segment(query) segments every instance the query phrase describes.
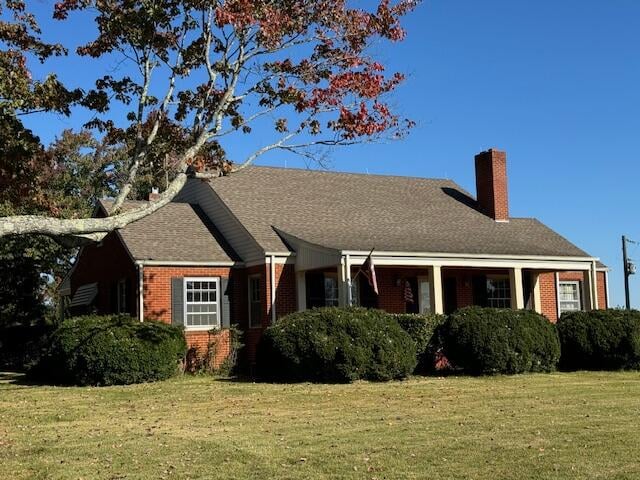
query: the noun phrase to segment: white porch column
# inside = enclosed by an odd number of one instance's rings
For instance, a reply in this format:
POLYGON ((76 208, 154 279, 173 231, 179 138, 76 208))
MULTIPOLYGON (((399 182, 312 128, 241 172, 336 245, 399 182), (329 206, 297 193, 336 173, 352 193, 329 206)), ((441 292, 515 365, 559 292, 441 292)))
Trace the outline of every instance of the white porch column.
POLYGON ((338 306, 343 307, 348 306, 347 295, 348 282, 347 279, 347 271, 346 260, 343 255, 337 269, 338 289, 338 306))
POLYGON ((517 267, 510 269, 510 274, 511 304, 512 308, 520 310, 525 308, 524 301, 524 296, 522 278, 522 269, 517 267))
POLYGON ((297 301, 297 305, 298 311, 303 311, 307 309, 306 298, 306 271, 297 271, 296 274, 296 281, 297 301))
POLYGON ((592 304, 594 309, 599 309, 598 288, 597 266, 595 261, 592 261, 590 275, 591 273, 592 281, 591 283, 593 292, 592 295, 593 300, 592 304))
POLYGON ((597 274, 596 265, 593 261, 590 270, 584 272, 584 282, 585 308, 587 310, 594 310, 598 309, 597 282, 597 274))
POLYGON ((444 314, 443 292, 442 281, 441 267, 438 265, 429 266, 429 281, 430 289, 431 307, 431 311, 437 314, 444 314))
POLYGON ((533 308, 537 313, 542 314, 541 292, 540 281, 540 272, 531 272, 531 284, 532 288, 533 308))
POLYGON ((346 294, 346 305, 351 306, 354 304, 352 296, 353 296, 352 284, 351 271, 351 263, 349 255, 345 255, 345 276, 346 286, 345 284, 346 291, 345 296, 346 294))

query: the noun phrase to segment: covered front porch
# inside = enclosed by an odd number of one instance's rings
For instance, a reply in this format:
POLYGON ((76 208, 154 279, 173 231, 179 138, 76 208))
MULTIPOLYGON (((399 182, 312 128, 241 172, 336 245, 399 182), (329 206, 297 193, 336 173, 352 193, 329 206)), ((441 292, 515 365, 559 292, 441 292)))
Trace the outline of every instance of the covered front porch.
POLYGON ((296 259, 298 303, 299 310, 316 307, 358 305, 398 313, 450 313, 460 308, 473 305, 500 308, 529 309, 536 311, 555 321, 563 311, 575 309, 586 310, 605 308, 606 298, 598 298, 603 286, 598 284, 599 276, 596 259, 586 258, 522 258, 490 256, 460 256, 412 255, 393 253, 374 253, 372 257, 377 279, 378 295, 374 292, 366 276, 360 270, 369 252, 342 252, 331 255, 327 252, 308 252, 296 259))

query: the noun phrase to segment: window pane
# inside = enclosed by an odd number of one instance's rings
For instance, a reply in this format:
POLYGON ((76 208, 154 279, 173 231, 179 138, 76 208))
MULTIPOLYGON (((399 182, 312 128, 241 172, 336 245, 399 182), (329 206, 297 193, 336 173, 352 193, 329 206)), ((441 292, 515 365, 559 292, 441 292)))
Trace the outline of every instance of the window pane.
POLYGON ((325 275, 324 279, 325 297, 325 306, 338 306, 338 292, 337 277, 325 275))
POLYGON ((191 327, 212 327, 217 325, 217 313, 218 309, 217 302, 217 281, 213 280, 188 280, 186 283, 186 314, 185 325, 191 327))
POLYGON ((487 278, 487 301, 489 307, 498 308, 511 308, 511 300, 510 283, 509 278, 499 278, 495 277, 493 278, 487 278))

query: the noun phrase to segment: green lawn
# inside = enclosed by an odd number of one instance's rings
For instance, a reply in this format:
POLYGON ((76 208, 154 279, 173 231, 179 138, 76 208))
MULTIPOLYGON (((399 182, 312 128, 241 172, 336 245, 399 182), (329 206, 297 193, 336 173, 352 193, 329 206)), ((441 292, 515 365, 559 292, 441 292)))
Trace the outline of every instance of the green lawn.
POLYGON ((344 479, 419 479, 640 478, 640 373, 580 373, 486 378, 418 378, 396 383, 358 383, 351 385, 273 385, 231 382, 203 377, 186 377, 162 383, 123 387, 95 388, 61 388, 20 385, 7 376, 0 382, 0 479, 154 479, 169 478, 344 479))

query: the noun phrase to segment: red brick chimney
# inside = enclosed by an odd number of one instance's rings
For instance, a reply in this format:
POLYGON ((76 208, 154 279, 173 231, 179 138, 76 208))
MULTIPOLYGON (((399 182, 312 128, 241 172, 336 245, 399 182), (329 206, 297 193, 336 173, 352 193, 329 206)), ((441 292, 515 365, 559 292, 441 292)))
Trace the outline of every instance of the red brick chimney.
POLYGON ((153 187, 151 191, 148 196, 148 201, 152 202, 157 200, 160 198, 160 194, 158 188, 153 187))
POLYGON ((476 185, 477 195, 477 201, 480 209, 483 213, 497 221, 509 221, 506 159, 506 152, 501 151, 494 149, 490 149, 475 156, 476 185))

